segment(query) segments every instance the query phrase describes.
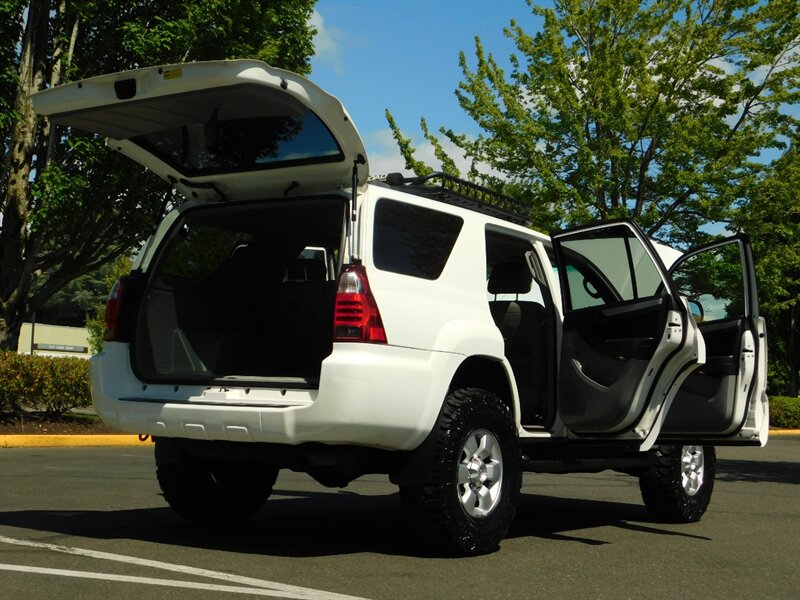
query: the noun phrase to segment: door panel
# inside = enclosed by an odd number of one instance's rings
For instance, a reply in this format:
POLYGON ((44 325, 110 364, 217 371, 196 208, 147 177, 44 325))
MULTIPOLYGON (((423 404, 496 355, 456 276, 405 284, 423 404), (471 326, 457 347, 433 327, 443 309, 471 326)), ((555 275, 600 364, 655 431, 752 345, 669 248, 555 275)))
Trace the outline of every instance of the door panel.
POLYGON ((702 339, 683 302, 673 287, 660 260, 648 240, 636 226, 628 222, 619 222, 553 235, 565 307, 559 379, 559 416, 571 434, 577 437, 612 440, 628 439, 652 445, 658 432, 660 408, 702 356, 702 339))
POLYGON ((765 334, 762 321, 758 316, 758 305, 749 244, 744 236, 737 236, 692 252, 679 261, 672 269, 672 279, 683 295, 700 310, 697 319, 707 347, 706 363, 690 376, 681 387, 669 409, 662 431, 662 441, 706 441, 710 443, 761 443, 767 428, 763 417, 767 412, 763 373, 766 369, 765 334))
POLYGON ((668 304, 662 297, 654 302, 650 299, 625 305, 623 310, 600 308, 589 308, 574 312, 565 324, 562 346, 562 375, 560 379, 561 415, 564 422, 573 430, 612 430, 624 425, 630 411, 629 401, 642 379, 648 364, 654 353, 666 319, 665 309, 668 304))

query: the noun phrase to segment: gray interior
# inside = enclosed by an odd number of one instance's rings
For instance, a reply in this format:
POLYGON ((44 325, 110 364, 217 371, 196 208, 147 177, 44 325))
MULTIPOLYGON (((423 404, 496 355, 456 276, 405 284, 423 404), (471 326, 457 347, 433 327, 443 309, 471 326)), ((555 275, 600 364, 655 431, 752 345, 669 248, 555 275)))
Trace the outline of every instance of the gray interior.
POLYGON ((631 400, 633 393, 643 377, 650 360, 618 356, 610 356, 593 348, 575 330, 563 334, 561 372, 559 379, 559 414, 566 425, 575 431, 618 429, 624 425, 632 407, 631 400))
POLYGON ((488 282, 489 294, 518 295, 514 300, 493 300, 488 303, 494 321, 503 336, 505 355, 512 368, 521 401, 521 419, 523 424, 535 424, 543 419, 543 408, 548 371, 548 313, 544 306, 536 302, 520 300, 519 296, 530 292, 533 280, 530 268, 521 260, 496 263, 493 267, 488 282))
POLYGON ((120 140, 196 123, 205 123, 213 116, 217 119, 236 118, 240 119, 254 116, 297 115, 306 110, 295 102, 287 102, 288 95, 254 84, 241 85, 207 89, 140 101, 136 99, 59 115, 52 119, 57 124, 63 124, 88 131, 97 132, 105 136, 120 140))
POLYGON ((638 417, 647 399, 636 396, 635 392, 643 378, 665 329, 669 300, 667 296, 619 303, 609 307, 592 307, 567 313, 564 323, 559 380, 559 416, 569 428, 582 433, 619 431, 631 425, 638 417))

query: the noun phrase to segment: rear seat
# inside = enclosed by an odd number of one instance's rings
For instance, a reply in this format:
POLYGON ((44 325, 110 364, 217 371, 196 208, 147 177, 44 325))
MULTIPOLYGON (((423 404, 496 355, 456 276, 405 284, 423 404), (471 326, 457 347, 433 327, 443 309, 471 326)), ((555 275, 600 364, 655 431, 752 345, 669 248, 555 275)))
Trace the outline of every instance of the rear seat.
POLYGON ((547 366, 547 334, 546 330, 547 312, 544 306, 535 302, 519 300, 519 295, 524 295, 531 291, 533 278, 529 267, 522 261, 497 263, 491 272, 488 284, 488 291, 496 296, 500 294, 510 294, 518 297, 514 300, 494 300, 489 302, 491 314, 504 339, 505 354, 512 368, 520 395, 521 417, 523 424, 533 423, 539 418, 546 380, 547 366))
POLYGON ((285 282, 264 287, 259 295, 259 303, 265 337, 269 339, 269 346, 275 350, 270 359, 275 363, 269 366, 269 371, 275 371, 276 375, 318 377, 321 362, 332 350, 333 317, 336 288, 336 281, 326 281, 326 266, 323 261, 314 259, 296 259, 287 265, 285 282))

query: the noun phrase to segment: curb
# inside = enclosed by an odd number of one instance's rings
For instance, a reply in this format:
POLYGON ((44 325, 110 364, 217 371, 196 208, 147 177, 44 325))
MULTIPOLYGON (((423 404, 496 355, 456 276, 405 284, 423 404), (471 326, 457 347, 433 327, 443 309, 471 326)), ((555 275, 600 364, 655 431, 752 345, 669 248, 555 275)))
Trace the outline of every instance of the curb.
MULTIPOLYGON (((142 442, 138 435, 120 434, 64 435, 22 435, 12 434, 10 435, 0 435, 0 448, 43 447, 102 447, 125 446, 139 446, 143 444, 152 444, 152 438, 142 442)), ((776 429, 769 432, 769 437, 800 437, 800 429, 776 429)))
POLYGON ((151 441, 144 442, 140 441, 139 436, 127 434, 91 435, 13 435, 0 435, 0 448, 39 447, 99 447, 122 446, 138 446, 151 441))
POLYGON ((787 437, 800 436, 800 429, 775 429, 769 431, 769 437, 787 437))

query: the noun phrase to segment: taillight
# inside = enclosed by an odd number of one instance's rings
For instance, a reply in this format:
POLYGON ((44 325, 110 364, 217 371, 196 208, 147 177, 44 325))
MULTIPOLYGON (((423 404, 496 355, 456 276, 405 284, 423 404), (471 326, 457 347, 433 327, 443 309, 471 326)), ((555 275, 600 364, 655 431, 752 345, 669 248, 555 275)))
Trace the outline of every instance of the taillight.
POLYGON ((335 305, 334 324, 334 341, 341 342, 349 341, 356 342, 387 343, 386 334, 376 302, 370 290, 365 268, 361 265, 352 265, 345 268, 339 279, 335 305))
POLYGON ((107 299, 104 322, 104 332, 103 339, 106 341, 119 341, 119 321, 121 304, 125 287, 126 278, 124 277, 115 282, 107 299))

